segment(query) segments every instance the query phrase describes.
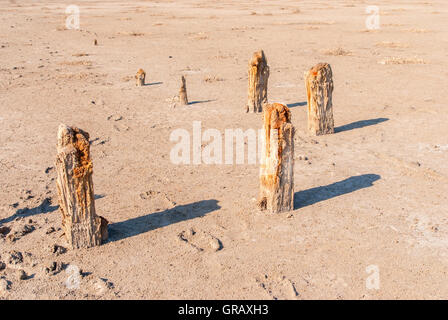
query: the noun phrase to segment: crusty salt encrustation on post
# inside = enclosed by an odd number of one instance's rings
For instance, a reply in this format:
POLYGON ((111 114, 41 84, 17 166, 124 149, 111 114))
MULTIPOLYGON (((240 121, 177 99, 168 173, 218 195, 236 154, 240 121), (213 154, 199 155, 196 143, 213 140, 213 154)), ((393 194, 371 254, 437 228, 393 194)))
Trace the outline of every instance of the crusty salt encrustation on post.
POLYGON ((90 150, 89 133, 75 127, 71 127, 61 124, 58 130, 58 134, 57 155, 55 163, 57 174, 57 188, 59 199, 59 204, 62 217, 62 225, 67 241, 72 248, 86 248, 101 245, 108 237, 107 225, 108 221, 96 214, 93 184, 92 176, 93 170, 92 162, 90 158, 90 150))
POLYGON ((267 90, 269 74, 269 67, 263 50, 254 53, 249 63, 248 70, 248 101, 246 107, 246 112, 252 112, 257 113, 263 111, 263 105, 267 104, 268 101, 267 96, 267 90))
POLYGON ((285 105, 274 103, 265 105, 261 156, 260 157, 260 185, 259 206, 262 210, 266 210, 273 213, 278 213, 293 210, 294 202, 294 135, 295 131, 291 121, 291 115, 290 111, 285 105))

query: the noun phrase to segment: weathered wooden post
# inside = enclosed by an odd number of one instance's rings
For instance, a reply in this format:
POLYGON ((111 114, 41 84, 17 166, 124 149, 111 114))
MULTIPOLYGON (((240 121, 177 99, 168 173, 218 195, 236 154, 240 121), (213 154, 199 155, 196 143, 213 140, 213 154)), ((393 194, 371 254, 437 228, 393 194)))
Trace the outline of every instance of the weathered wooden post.
POLYGON ((255 112, 255 113, 263 111, 263 105, 268 103, 267 94, 267 90, 269 74, 269 67, 263 50, 254 53, 249 63, 248 76, 248 102, 246 106, 246 112, 255 112))
POLYGON ((293 210, 294 190, 294 128, 291 122, 291 115, 290 111, 285 105, 275 103, 265 105, 261 156, 260 157, 260 193, 258 205, 263 210, 276 213, 293 210))
POLYGON ((305 77, 307 93, 308 115, 308 128, 311 133, 317 135, 321 135, 334 133, 334 125, 332 101, 333 83, 331 66, 327 63, 320 63, 315 66, 305 73, 305 77))
POLYGON ((144 86, 145 84, 145 80, 146 74, 144 70, 143 69, 139 69, 135 77, 136 79, 136 86, 144 86))
POLYGON ((184 76, 182 74, 181 81, 181 86, 179 92, 179 101, 181 105, 188 105, 188 101, 186 87, 186 80, 184 76))
POLYGON ((89 133, 75 127, 71 127, 61 124, 58 129, 57 157, 55 163, 57 174, 57 187, 59 198, 59 204, 62 215, 62 226, 68 243, 74 248, 85 248, 99 245, 108 238, 107 224, 107 220, 102 217, 96 215, 94 193, 92 177, 93 170, 90 155, 89 133))

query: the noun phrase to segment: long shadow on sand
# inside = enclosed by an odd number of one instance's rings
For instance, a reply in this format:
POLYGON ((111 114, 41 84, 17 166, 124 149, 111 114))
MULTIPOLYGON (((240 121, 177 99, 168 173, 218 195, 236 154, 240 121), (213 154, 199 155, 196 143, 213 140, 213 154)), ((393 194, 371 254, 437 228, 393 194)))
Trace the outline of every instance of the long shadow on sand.
POLYGON ((373 183, 381 178, 381 176, 376 174, 363 174, 365 175, 353 176, 346 179, 326 186, 322 186, 298 192, 295 193, 294 198, 294 209, 298 209, 323 201, 356 191, 368 187, 373 186, 373 183))
POLYGON ((21 218, 25 218, 31 216, 33 216, 39 214, 43 214, 52 212, 58 209, 60 205, 57 205, 53 206, 51 202, 51 198, 45 198, 41 203, 40 205, 33 208, 26 207, 21 209, 16 210, 16 212, 11 216, 7 218, 0 220, 0 225, 6 223, 10 222, 20 217, 21 218))
POLYGON ((346 131, 347 131, 360 128, 373 125, 384 122, 390 120, 387 118, 377 118, 373 119, 365 120, 358 121, 348 124, 341 126, 335 128, 335 133, 346 131))
POLYGON ((170 209, 153 213, 109 225, 109 241, 113 242, 138 235, 159 228, 183 221, 205 216, 207 214, 221 208, 218 204, 218 200, 212 199, 210 200, 205 200, 185 205, 180 205, 170 209))

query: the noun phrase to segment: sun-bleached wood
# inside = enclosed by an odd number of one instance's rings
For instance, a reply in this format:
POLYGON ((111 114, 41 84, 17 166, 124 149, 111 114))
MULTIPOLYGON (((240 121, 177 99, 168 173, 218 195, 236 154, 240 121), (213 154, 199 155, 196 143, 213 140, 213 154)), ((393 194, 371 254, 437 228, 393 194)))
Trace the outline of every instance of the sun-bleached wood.
POLYGON ((267 93, 269 73, 269 67, 263 50, 254 53, 249 63, 248 70, 248 101, 246 107, 246 112, 253 112, 255 113, 263 111, 263 105, 267 104, 268 100, 267 97, 267 93))
POLYGON ((295 131, 291 121, 291 115, 290 111, 285 105, 274 103, 265 105, 264 110, 264 119, 261 156, 260 157, 260 185, 259 206, 262 210, 266 210, 273 213, 278 213, 293 210, 294 200, 294 135, 295 131))
POLYGON ((75 127, 71 127, 61 124, 58 129, 57 157, 55 163, 57 174, 57 188, 59 199, 59 204, 62 217, 62 225, 67 241, 72 248, 86 248, 99 245, 108 238, 107 224, 107 220, 102 217, 96 215, 94 193, 92 175, 93 171, 92 162, 90 158, 90 152, 89 133, 75 127))
POLYGON ((143 69, 139 69, 135 77, 136 79, 136 86, 144 86, 145 84, 146 73, 145 72, 143 69))
POLYGON ((334 125, 332 99, 333 86, 332 71, 331 66, 327 63, 319 63, 308 71, 305 76, 307 94, 308 114, 308 130, 315 135, 321 135, 334 133, 334 125))
POLYGON ((188 105, 188 101, 186 87, 186 80, 184 76, 182 76, 181 79, 181 86, 179 92, 179 101, 181 105, 188 105))

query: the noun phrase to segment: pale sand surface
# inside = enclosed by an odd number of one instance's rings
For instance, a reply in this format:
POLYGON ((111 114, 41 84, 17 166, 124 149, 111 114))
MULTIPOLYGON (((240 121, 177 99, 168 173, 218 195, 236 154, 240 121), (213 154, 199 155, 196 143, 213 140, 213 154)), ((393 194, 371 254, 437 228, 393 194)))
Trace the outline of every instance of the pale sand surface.
POLYGON ((81 7, 81 30, 64 30, 66 1, 0 1, 0 224, 15 229, 29 223, 36 229, 13 242, 0 238, 0 260, 8 264, 0 276, 9 283, 9 290, 0 293, 4 299, 135 299, 325 299, 448 298, 447 274, 448 270, 448 122, 447 101, 448 3, 444 1, 374 1, 381 9, 381 30, 365 31, 367 1, 266 1, 75 1, 81 7), (192 121, 202 121, 202 129, 261 128, 261 115, 243 113, 247 95, 247 63, 253 51, 264 49, 271 69, 268 100, 291 105, 292 121, 296 128, 295 153, 295 211, 274 215, 259 212, 256 206, 259 182, 257 165, 173 165, 170 160, 170 133, 180 127, 192 132, 192 121), (54 254, 49 247, 54 244, 67 246, 62 234, 55 182, 56 131, 61 122, 82 128, 91 134, 97 213, 110 220, 110 241, 99 247, 54 254), (306 130, 304 71, 324 60, 332 65, 334 77, 334 115, 337 131, 334 135, 311 137, 306 130), (77 291, 66 288, 67 270, 48 276, 42 269, 54 261, 77 266, 85 272, 77 291), (186 75, 190 106, 171 108, 168 100, 178 92, 181 73, 186 75), (367 266, 379 266, 380 290, 366 289, 367 266), (148 86, 135 87, 133 76, 140 67, 146 70, 148 86), (13 250, 23 253, 23 263, 7 263, 13 250), (18 280, 15 269, 22 269, 30 276, 27 280, 18 280), (110 288, 98 286, 98 277, 108 280, 110 288), (50 226, 57 230, 47 235, 50 226))

